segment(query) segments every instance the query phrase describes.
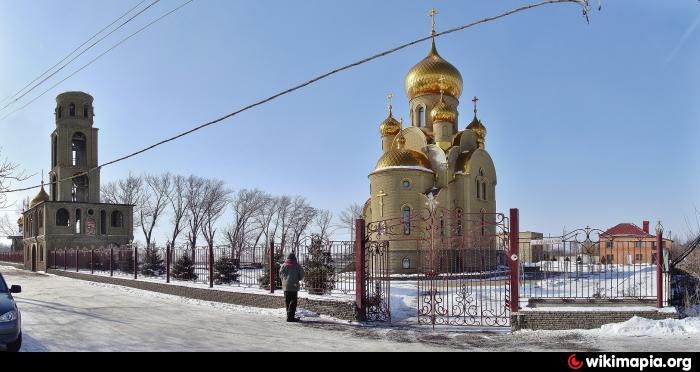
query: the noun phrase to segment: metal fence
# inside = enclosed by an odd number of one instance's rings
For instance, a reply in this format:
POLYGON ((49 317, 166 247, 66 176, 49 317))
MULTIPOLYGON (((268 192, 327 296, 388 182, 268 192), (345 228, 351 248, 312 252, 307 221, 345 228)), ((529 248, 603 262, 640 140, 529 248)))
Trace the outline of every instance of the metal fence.
MULTIPOLYGON (((298 244, 274 247, 274 261, 269 247, 263 245, 235 248, 230 246, 202 247, 178 247, 172 248, 164 247, 139 248, 127 246, 90 250, 60 249, 49 252, 48 263, 50 269, 123 277, 159 280, 167 282, 208 284, 212 286, 230 286, 269 289, 271 266, 277 274, 288 253, 295 253, 299 263, 305 268, 306 276, 301 289, 315 295, 346 294, 353 294, 355 290, 354 243, 349 241, 315 242, 311 239, 306 239, 298 244)), ((281 282, 277 279, 275 289, 281 289, 281 282)))
POLYGON ((24 253, 22 252, 0 252, 0 262, 16 263, 20 264, 24 263, 24 253))
POLYGON ((538 299, 550 299, 653 300, 657 298, 659 283, 664 288, 671 286, 666 271, 661 273, 663 281, 659 282, 659 268, 657 264, 657 243, 655 238, 607 239, 603 236, 594 233, 594 229, 584 229, 561 237, 548 237, 529 240, 520 238, 519 246, 521 267, 520 284, 520 293, 523 298, 538 299))

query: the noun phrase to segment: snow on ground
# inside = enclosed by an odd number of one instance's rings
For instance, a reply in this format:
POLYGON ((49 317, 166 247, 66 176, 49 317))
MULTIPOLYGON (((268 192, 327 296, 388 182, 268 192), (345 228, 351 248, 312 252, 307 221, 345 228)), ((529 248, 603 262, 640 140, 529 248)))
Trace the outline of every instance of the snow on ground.
MULTIPOLYGON (((677 319, 653 320, 643 318, 635 317, 625 322, 605 325, 601 329, 592 331, 605 336, 620 336, 641 337, 645 336, 652 337, 679 336, 697 335, 700 334, 700 318, 686 318, 681 320, 677 319)), ((700 351, 700 344, 698 348, 700 351)))
MULTIPOLYGON (((0 270, 10 284, 21 284, 24 292, 16 296, 23 317, 24 351, 335 351, 588 351, 611 350, 645 351, 699 351, 700 332, 691 333, 690 329, 698 329, 697 320, 662 326, 672 332, 653 332, 651 336, 633 336, 627 333, 635 327, 646 330, 656 329, 641 322, 613 326, 609 329, 589 331, 526 331, 511 333, 488 331, 472 328, 456 327, 434 331, 429 327, 409 326, 405 323, 389 327, 381 325, 364 325, 339 321, 304 311, 304 322, 297 324, 285 323, 282 309, 258 309, 189 299, 117 286, 93 283, 56 276, 34 274, 0 265, 0 270)), ((404 292, 392 289, 392 295, 410 302, 412 288, 406 287, 404 292)), ((412 304, 406 303, 406 309, 413 309, 412 304)))

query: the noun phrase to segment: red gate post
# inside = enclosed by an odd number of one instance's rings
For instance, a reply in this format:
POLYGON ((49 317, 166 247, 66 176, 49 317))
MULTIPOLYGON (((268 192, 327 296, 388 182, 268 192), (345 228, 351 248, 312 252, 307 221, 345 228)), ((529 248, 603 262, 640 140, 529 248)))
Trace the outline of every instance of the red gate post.
POLYGON ((656 229, 657 236, 656 237, 656 261, 657 265, 656 269, 657 279, 656 277, 657 295, 657 308, 663 308, 663 243, 663 230, 660 221, 656 229))
POLYGON ((511 257, 509 257, 511 269, 511 301, 510 305, 512 313, 518 312, 520 299, 519 294, 519 215, 519 211, 516 207, 510 210, 510 225, 509 230, 510 252, 511 257))
POLYGON ((113 277, 113 247, 110 247, 110 257, 109 261, 110 277, 113 277))
POLYGON ((138 277, 138 250, 137 246, 134 246, 133 248, 134 260, 134 279, 137 279, 138 277))
POLYGON ((208 255, 209 257, 209 287, 213 289, 214 283, 214 254, 213 245, 210 244, 209 249, 208 255))
POLYGON ((170 283, 170 271, 171 249, 170 244, 169 242, 166 246, 166 283, 170 283))
POLYGON ((90 265, 91 269, 91 274, 94 274, 94 257, 95 259, 94 252, 95 254, 94 249, 91 249, 91 261, 90 265))
POLYGON ((269 273, 270 289, 270 293, 274 295, 276 284, 276 275, 275 254, 275 250, 274 241, 270 242, 269 265, 269 273))
POLYGON ((366 275, 365 268, 365 219, 357 219, 355 222, 355 272, 355 285, 356 297, 355 302, 358 321, 366 321, 365 289, 365 279, 366 275))

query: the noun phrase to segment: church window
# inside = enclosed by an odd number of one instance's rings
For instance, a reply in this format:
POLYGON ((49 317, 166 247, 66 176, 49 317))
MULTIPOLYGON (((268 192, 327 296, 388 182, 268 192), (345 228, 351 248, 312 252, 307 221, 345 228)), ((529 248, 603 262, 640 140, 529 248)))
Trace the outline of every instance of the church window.
POLYGON ((107 220, 106 213, 104 210, 100 212, 100 232, 102 235, 106 235, 107 233, 107 220))
POLYGON ((404 179, 402 182, 402 187, 405 189, 410 189, 411 187, 411 181, 407 179, 404 179))
POLYGON ((410 259, 408 258, 403 258, 402 263, 402 268, 405 269, 409 269, 411 268, 410 259))
POLYGON ((123 225, 123 214, 119 211, 113 211, 111 215, 111 226, 115 228, 121 228, 123 225))
POLYGON ((483 182, 482 185, 482 197, 484 201, 488 200, 487 197, 487 186, 486 182, 483 182))
POLYGON ((70 217, 69 213, 66 209, 60 208, 56 213, 56 224, 57 226, 61 226, 68 227, 70 224, 70 217))
POLYGON ((404 234, 406 235, 410 235, 411 233, 411 208, 407 206, 406 205, 403 209, 403 216, 404 234))
POLYGON ((89 109, 88 105, 84 105, 83 110, 83 116, 84 118, 88 118, 89 109))
POLYGON ((78 132, 73 135, 71 144, 72 166, 84 166, 86 158, 86 136, 82 133, 78 132))
POLYGON ((477 199, 481 199, 481 191, 480 184, 479 180, 476 180, 476 187, 477 195, 477 199))
POLYGON ((38 213, 38 226, 39 228, 43 228, 43 210, 39 210, 38 213))
POLYGON ((418 109, 418 127, 425 127, 426 125, 426 112, 425 107, 421 106, 418 109))
POLYGON ((75 104, 71 103, 69 106, 69 116, 71 117, 75 117, 76 115, 76 109, 75 104))
POLYGON ((55 167, 57 166, 58 158, 58 154, 57 137, 55 134, 52 139, 52 166, 55 167))
POLYGON ((82 221, 82 213, 81 209, 76 209, 75 216, 76 214, 75 232, 76 234, 80 234, 81 233, 82 221))

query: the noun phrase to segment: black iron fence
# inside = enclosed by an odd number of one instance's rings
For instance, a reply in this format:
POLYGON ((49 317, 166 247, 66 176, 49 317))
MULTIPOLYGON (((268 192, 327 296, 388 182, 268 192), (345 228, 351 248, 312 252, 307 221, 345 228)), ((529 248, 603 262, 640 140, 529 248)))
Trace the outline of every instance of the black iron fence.
MULTIPOLYGON (((306 276, 302 284, 302 290, 317 295, 344 294, 353 294, 355 289, 354 242, 346 241, 315 242, 311 239, 306 239, 298 244, 274 247, 274 260, 270 248, 263 245, 244 247, 218 246, 210 248, 206 247, 160 247, 142 248, 127 246, 92 250, 58 249, 48 253, 48 266, 52 269, 121 277, 148 279, 167 282, 209 284, 211 286, 230 286, 269 289, 271 266, 276 275, 289 253, 295 253, 299 262, 305 270, 306 276)), ((276 280, 275 289, 281 289, 281 282, 276 280)))
POLYGON ((538 299, 552 299, 653 300, 657 299, 658 287, 664 288, 666 293, 670 285, 670 277, 664 268, 661 272, 661 281, 659 281, 659 267, 657 263, 657 237, 639 238, 607 238, 592 229, 583 229, 561 237, 541 237, 521 236, 519 240, 520 272, 520 293, 523 298, 538 299))

